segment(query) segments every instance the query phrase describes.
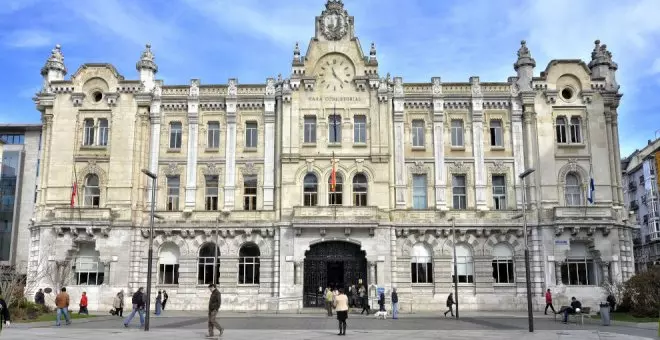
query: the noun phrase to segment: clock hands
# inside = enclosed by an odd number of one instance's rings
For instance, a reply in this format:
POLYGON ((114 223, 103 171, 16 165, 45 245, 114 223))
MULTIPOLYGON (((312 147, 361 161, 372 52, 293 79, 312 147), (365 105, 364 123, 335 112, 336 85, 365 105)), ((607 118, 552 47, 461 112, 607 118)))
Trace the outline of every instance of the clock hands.
POLYGON ((333 67, 332 72, 333 76, 338 80, 341 82, 341 80, 337 75, 335 70, 333 67))

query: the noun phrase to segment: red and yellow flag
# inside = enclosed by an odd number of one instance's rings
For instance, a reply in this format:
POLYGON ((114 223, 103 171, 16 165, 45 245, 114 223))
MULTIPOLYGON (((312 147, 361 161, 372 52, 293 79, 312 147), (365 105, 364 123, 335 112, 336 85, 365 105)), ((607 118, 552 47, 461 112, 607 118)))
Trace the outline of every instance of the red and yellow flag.
POLYGON ((334 153, 333 151, 332 162, 332 168, 331 175, 330 186, 331 192, 335 192, 336 190, 336 173, 335 162, 334 153))
POLYGON ((72 209, 74 207, 77 194, 77 183, 78 182, 74 181, 72 187, 70 205, 72 209))

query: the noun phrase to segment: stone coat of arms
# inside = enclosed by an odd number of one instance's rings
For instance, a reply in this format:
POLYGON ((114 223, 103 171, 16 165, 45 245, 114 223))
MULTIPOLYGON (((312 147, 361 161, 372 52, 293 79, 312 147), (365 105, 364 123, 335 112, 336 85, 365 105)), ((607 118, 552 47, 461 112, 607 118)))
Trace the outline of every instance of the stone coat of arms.
POLYGON ((340 40, 345 36, 348 30, 348 25, 347 14, 343 7, 343 3, 340 1, 328 1, 326 8, 320 20, 320 32, 329 40, 340 40))

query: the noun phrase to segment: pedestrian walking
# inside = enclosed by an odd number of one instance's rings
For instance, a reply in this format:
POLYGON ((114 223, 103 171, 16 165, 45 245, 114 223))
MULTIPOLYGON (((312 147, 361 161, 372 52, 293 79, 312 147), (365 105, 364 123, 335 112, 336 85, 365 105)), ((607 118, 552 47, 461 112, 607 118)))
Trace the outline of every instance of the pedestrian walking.
POLYGON ((56 326, 61 326, 61 320, 62 314, 66 321, 66 326, 71 324, 69 312, 70 298, 66 291, 66 287, 62 287, 60 293, 56 297, 55 302, 57 310, 56 311, 56 326))
POLYGON ((134 317, 137 312, 140 318, 140 327, 143 327, 145 322, 144 316, 145 310, 145 302, 143 290, 143 287, 140 287, 137 292, 134 293, 132 297, 132 311, 128 318, 124 322, 124 326, 127 327, 130 323, 134 317))
POLYGON ((332 311, 334 296, 332 290, 329 286, 325 292, 325 305, 327 312, 327 316, 329 317, 333 316, 332 311))
POLYGON ((385 296, 384 292, 381 292, 379 295, 378 303, 379 305, 379 311, 384 312, 386 311, 385 306, 385 296))
POLYGON ((84 314, 89 315, 88 308, 88 298, 85 291, 84 293, 83 291, 82 296, 79 305, 80 308, 78 314, 84 314))
POLYGON ((163 292, 159 291, 158 292, 155 303, 155 315, 160 315, 162 310, 162 293, 163 292))
POLYGON ((113 307, 115 310, 115 315, 118 315, 119 317, 123 317, 124 297, 124 292, 122 289, 116 296, 114 299, 113 303, 113 307))
POLYGON ((208 331, 207 338, 214 338, 214 329, 217 328, 219 332, 219 336, 222 336, 224 330, 222 326, 216 321, 217 314, 221 306, 221 293, 217 289, 216 284, 210 284, 209 287, 211 294, 209 301, 208 324, 208 331))
POLYGON ((398 295, 395 287, 394 289, 393 287, 391 295, 392 307, 392 318, 394 319, 398 319, 398 295))
POLYGON ((370 316, 370 307, 368 301, 368 296, 366 288, 364 286, 360 286, 359 292, 362 306, 361 316, 366 310, 368 316, 369 314, 370 316))
POLYGON ((3 326, 10 326, 10 313, 7 305, 0 291, 0 334, 1 334, 3 326))
POLYGON ((545 300, 546 304, 544 314, 547 315, 548 307, 550 307, 551 308, 553 313, 556 314, 558 314, 557 313, 554 308, 552 298, 551 290, 549 289, 547 289, 545 296, 545 300))
POLYGON ((454 317, 453 309, 453 305, 455 304, 453 297, 453 293, 450 293, 448 297, 446 303, 446 307, 447 305, 448 309, 444 314, 445 318, 447 315, 447 313, 451 313, 451 316, 454 317))
POLYGON ((45 305, 45 295, 42 289, 39 289, 38 292, 35 293, 35 295, 34 299, 36 304, 41 305, 45 305))
POLYGON ((339 328, 339 335, 346 335, 347 322, 346 322, 348 315, 348 308, 349 310, 348 301, 348 297, 344 293, 343 288, 338 289, 338 294, 334 302, 334 307, 336 311, 339 328))
POLYGON ((166 304, 168 300, 168 298, 169 298, 167 293, 164 289, 163 291, 162 290, 163 294, 162 310, 165 310, 166 304))

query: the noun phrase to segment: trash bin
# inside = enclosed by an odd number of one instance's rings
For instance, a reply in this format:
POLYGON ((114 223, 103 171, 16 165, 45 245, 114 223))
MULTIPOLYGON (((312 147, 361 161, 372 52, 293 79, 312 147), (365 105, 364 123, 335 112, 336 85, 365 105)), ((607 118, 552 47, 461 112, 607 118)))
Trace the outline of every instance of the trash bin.
POLYGON ((607 326, 611 325, 610 324, 610 305, 607 303, 600 303, 600 315, 602 323, 602 325, 607 326))

